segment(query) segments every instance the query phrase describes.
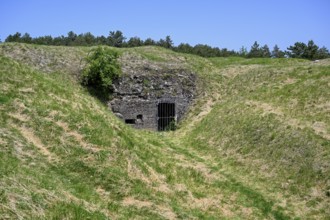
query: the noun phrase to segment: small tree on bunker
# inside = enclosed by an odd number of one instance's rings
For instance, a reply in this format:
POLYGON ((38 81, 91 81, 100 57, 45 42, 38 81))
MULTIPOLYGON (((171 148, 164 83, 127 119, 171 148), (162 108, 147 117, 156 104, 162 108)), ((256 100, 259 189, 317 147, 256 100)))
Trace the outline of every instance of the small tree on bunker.
POLYGON ((83 71, 82 78, 82 84, 92 88, 104 94, 110 92, 112 88, 111 88, 113 80, 119 77, 121 70, 118 62, 117 61, 118 56, 119 56, 117 52, 113 50, 99 46, 90 53, 86 58, 87 64, 83 71))

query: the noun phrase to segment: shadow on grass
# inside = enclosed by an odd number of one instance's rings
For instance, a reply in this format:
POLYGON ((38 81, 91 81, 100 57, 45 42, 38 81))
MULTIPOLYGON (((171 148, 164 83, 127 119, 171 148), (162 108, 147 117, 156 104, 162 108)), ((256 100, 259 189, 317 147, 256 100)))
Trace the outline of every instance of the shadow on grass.
POLYGON ((91 96, 92 96, 100 101, 105 105, 107 105, 107 102, 111 100, 113 92, 114 91, 110 90, 106 91, 100 88, 96 88, 89 86, 85 86, 85 87, 91 96))

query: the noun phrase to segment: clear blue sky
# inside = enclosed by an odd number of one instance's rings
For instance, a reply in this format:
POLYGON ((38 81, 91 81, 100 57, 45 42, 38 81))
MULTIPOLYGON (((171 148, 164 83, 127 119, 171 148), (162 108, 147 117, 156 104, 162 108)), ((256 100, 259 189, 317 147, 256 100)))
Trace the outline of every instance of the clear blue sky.
POLYGON ((107 0, 12 0, 0 0, 0 38, 3 42, 7 36, 16 32, 29 33, 33 37, 45 35, 50 35, 54 36, 65 35, 71 30, 78 34, 88 32, 98 35, 108 35, 109 31, 121 30, 127 38, 137 36, 143 39, 150 37, 156 41, 170 34, 175 45, 184 42, 193 45, 201 43, 216 47, 238 50, 241 46, 245 46, 249 49, 255 40, 261 45, 267 44, 271 49, 277 43, 282 50, 298 41, 307 43, 311 38, 318 46, 325 46, 330 50, 330 0, 107 0))

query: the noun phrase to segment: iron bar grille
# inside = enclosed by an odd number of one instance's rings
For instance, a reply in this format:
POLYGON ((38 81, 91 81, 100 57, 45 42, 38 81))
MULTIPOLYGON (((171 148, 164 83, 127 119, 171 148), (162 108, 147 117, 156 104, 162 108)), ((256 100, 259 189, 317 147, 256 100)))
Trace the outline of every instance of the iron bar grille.
POLYGON ((159 103, 158 106, 158 131, 162 131, 173 130, 175 129, 175 103, 159 103))

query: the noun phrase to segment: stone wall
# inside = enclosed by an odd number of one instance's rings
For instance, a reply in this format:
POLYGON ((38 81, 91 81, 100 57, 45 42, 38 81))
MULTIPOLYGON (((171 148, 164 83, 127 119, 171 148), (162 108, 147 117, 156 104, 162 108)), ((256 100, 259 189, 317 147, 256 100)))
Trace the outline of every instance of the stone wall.
POLYGON ((118 79, 114 81, 113 90, 113 99, 109 102, 109 106, 118 117, 130 124, 134 127, 152 130, 157 130, 158 126, 158 103, 175 103, 175 115, 176 121, 180 121, 188 109, 196 93, 196 75, 186 69, 175 66, 168 65, 170 66, 163 65, 159 66, 145 64, 131 68, 127 67, 123 69, 123 75, 118 79))

